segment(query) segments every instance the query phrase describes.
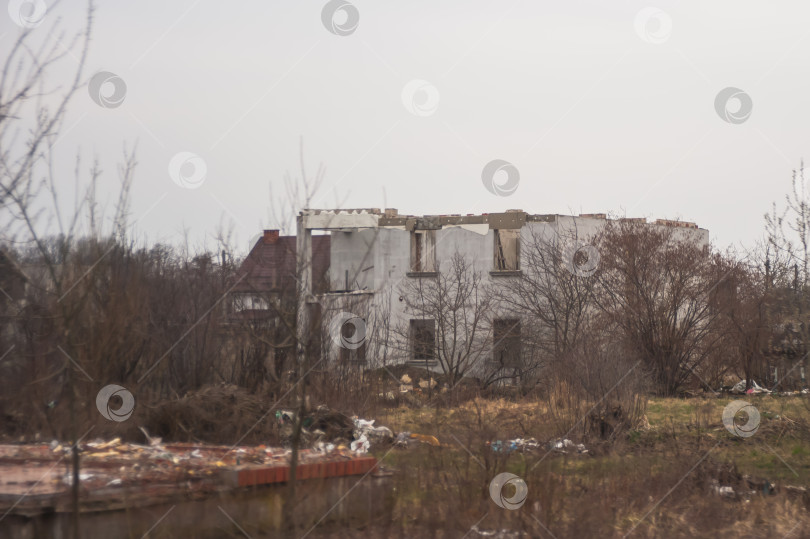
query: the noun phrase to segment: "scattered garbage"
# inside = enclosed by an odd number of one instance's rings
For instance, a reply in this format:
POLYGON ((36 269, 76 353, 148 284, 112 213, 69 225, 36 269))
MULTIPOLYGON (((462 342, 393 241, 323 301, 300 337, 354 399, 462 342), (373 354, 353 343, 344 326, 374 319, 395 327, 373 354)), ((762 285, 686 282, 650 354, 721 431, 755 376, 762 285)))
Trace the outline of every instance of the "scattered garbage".
POLYGON ((552 450, 563 453, 571 453, 575 452, 578 454, 586 454, 588 451, 584 444, 576 444, 569 439, 565 438, 566 439, 560 439, 552 440, 549 444, 549 449, 552 450))
POLYGON ((431 389, 437 386, 437 382, 435 379, 431 378, 428 380, 420 380, 418 383, 419 387, 423 389, 431 389))
POLYGON ((365 439, 367 443, 370 441, 377 443, 392 443, 394 440, 394 434, 388 427, 382 426, 374 426, 375 420, 366 420, 355 417, 353 419, 355 427, 354 434, 355 440, 365 439))
POLYGON ((646 431, 651 430, 651 426, 648 419, 646 414, 644 414, 639 421, 639 423, 637 427, 637 430, 641 430, 646 431))
POLYGON ((756 493, 757 492, 766 495, 770 495, 775 494, 777 490, 777 486, 772 483, 766 479, 756 479, 746 475, 744 478, 746 483, 749 488, 754 489, 752 492, 756 493))
POLYGON ((407 447, 410 440, 410 432, 402 432, 398 433, 395 439, 394 444, 395 447, 407 447))
MULTIPOLYGON (((78 480, 81 490, 81 502, 94 511, 113 510, 173 501, 196 500, 211 495, 220 497, 225 490, 290 481, 292 450, 259 446, 236 446, 194 443, 162 443, 158 445, 127 443, 116 439, 79 442, 76 449, 82 453, 78 480)), ((30 444, 0 444, 0 514, 16 511, 20 515, 50 514, 61 506, 74 481, 74 475, 67 458, 71 449, 67 442, 30 444)), ((298 478, 302 480, 364 474, 373 471, 377 464, 375 457, 359 455, 348 447, 324 444, 323 451, 301 449, 297 454, 298 478)))
POLYGON ((763 388, 753 380, 751 381, 752 387, 746 390, 746 380, 742 379, 731 388, 730 392, 733 394, 769 394, 772 392, 770 390, 763 388))
MULTIPOLYGON (((73 485, 73 474, 69 472, 62 476, 62 482, 68 485, 73 485)), ((95 477, 95 475, 90 473, 79 473, 79 482, 81 483, 89 480, 95 477)))
MULTIPOLYGON (((431 390, 437 387, 438 383, 436 379, 432 377, 425 379, 420 379, 414 384, 413 380, 409 375, 405 374, 399 380, 400 383, 399 388, 400 393, 407 393, 411 392, 420 393, 431 390)), ((441 391, 446 392, 445 385, 441 391)))
MULTIPOLYGON (((534 438, 517 438, 509 440, 497 440, 486 443, 493 452, 500 453, 523 452, 533 452, 541 449, 545 446, 534 438)), ((569 439, 556 439, 549 441, 546 445, 549 450, 564 453, 569 453, 586 454, 588 451, 584 444, 576 444, 569 439)))
POLYGON ((352 451, 359 454, 363 454, 367 453, 370 447, 369 441, 366 435, 362 434, 357 440, 351 442, 350 447, 352 451))
POLYGON ((734 490, 731 486, 712 485, 712 489, 715 494, 725 498, 732 498, 730 499, 736 498, 736 494, 734 490))
POLYGON ((777 396, 783 396, 785 397, 807 395, 810 394, 810 390, 806 388, 805 389, 792 391, 789 390, 778 392, 771 393, 774 395, 777 396))
POLYGON ((500 530, 487 530, 481 529, 476 525, 474 525, 470 528, 469 533, 474 533, 481 537, 491 537, 494 539, 518 539, 524 537, 529 537, 528 533, 522 531, 508 530, 504 529, 500 530))
POLYGON ((393 446, 401 448, 406 448, 415 443, 422 443, 437 447, 441 445, 439 441, 435 436, 416 433, 412 433, 405 431, 399 432, 393 442, 393 446))
MULTIPOLYGON (((329 448, 336 448, 347 447, 357 453, 363 454, 369 451, 373 444, 392 444, 395 440, 395 436, 389 427, 381 426, 375 426, 375 420, 369 420, 357 417, 350 418, 343 414, 329 409, 325 406, 321 406, 304 416, 302 423, 302 436, 303 444, 319 451, 325 451, 329 448)), ((296 412, 288 410, 277 410, 276 417, 282 440, 288 443, 291 441, 297 416, 296 412)))
MULTIPOLYGON (((334 411, 325 406, 320 406, 304 415, 302 422, 302 443, 306 446, 313 446, 320 441, 346 445, 355 439, 354 434, 355 426, 353 420, 340 412, 334 411)), ((279 431, 283 443, 289 444, 293 437, 297 413, 289 410, 277 410, 276 417, 279 427, 279 431)))
POLYGON ((501 440, 497 440, 487 443, 494 452, 499 452, 508 453, 516 451, 523 452, 530 452, 538 449, 542 446, 536 439, 532 438, 525 439, 521 438, 515 438, 517 439, 503 441, 501 440))

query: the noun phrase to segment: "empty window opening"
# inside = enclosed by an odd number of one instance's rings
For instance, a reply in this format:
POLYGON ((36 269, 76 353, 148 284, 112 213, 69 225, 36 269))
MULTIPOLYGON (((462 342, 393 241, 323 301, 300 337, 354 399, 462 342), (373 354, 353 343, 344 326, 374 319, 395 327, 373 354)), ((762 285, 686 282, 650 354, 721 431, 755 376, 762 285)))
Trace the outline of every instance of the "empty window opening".
POLYGON ((519 229, 506 229, 504 230, 495 230, 495 269, 501 271, 517 271, 519 268, 519 229))
POLYGON ((411 249, 410 266, 412 272, 435 272, 435 230, 414 230, 411 234, 411 249))
POLYGON ((494 361, 501 365, 508 367, 518 367, 520 364, 521 350, 521 329, 520 320, 516 319, 495 319, 493 330, 493 357, 494 361))
POLYGON ((411 348, 414 360, 429 361, 435 360, 436 342, 436 333, 434 320, 410 320, 411 348))

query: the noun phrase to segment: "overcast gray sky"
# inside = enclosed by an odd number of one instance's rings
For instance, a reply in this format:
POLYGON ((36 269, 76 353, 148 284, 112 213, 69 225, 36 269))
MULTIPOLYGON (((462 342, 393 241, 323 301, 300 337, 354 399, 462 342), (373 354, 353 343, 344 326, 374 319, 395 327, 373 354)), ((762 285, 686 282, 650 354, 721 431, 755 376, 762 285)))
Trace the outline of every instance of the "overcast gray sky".
MULTIPOLYGON (((68 162, 77 149, 101 160, 107 192, 116 186, 115 166, 124 143, 138 142, 138 164, 131 209, 137 237, 176 242, 185 226, 196 243, 211 236, 222 216, 233 223, 241 247, 263 227, 274 226, 268 187, 281 192, 284 171, 298 172, 298 137, 303 137, 309 169, 325 164, 327 177, 314 207, 392 207, 413 214, 478 213, 518 208, 534 213, 606 212, 690 220, 707 229, 716 245, 751 244, 762 234, 762 214, 789 189, 791 171, 810 148, 810 76, 810 5, 805 2, 558 2, 514 1, 378 2, 352 0, 324 24, 326 0, 246 1, 182 0, 99 1, 87 76, 102 70, 116 74, 127 84, 121 106, 102 107, 82 91, 71 109, 60 149, 68 162), (482 182, 482 169, 495 158, 511 163, 520 174, 517 189, 507 197, 491 193, 482 182), (174 183, 168 165, 178 152, 193 152, 206 166, 205 176, 195 190, 174 183), (724 120, 715 108, 716 95, 728 87, 741 89, 753 105, 749 115, 731 98, 724 120), (355 28, 346 13, 360 16, 355 28)), ((84 3, 66 0, 59 9, 68 27, 79 24, 84 3)), ((0 24, 0 49, 9 46, 19 30, 8 16, 0 24)), ((188 164, 180 170, 194 181, 194 167, 188 164)))

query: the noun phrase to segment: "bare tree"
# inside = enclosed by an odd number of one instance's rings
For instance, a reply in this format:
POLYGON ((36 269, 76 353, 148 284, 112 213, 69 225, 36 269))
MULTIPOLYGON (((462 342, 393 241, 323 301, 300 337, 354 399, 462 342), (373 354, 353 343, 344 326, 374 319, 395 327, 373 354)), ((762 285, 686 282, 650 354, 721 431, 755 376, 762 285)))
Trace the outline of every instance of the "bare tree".
MULTIPOLYGON (((521 244, 521 274, 518 278, 502 280, 496 289, 501 308, 524 317, 531 330, 530 346, 544 355, 547 361, 557 359, 564 360, 582 335, 588 320, 594 313, 593 295, 597 279, 598 266, 592 260, 590 271, 578 271, 578 256, 586 256, 586 251, 577 248, 585 243, 586 238, 580 238, 576 226, 569 228, 532 228, 521 244)), ((598 235, 586 239, 593 243, 598 243, 598 235)))
POLYGON ((771 300, 767 309, 769 326, 777 330, 773 335, 772 352, 777 356, 788 358, 801 357, 804 362, 810 340, 810 236, 810 188, 805 177, 803 160, 798 169, 793 171, 790 192, 786 195, 784 207, 780 208, 774 203, 771 212, 765 215, 765 226, 766 244, 764 250, 765 280, 771 300))
POLYGON ((728 367, 736 368, 746 382, 746 389, 751 388, 755 375, 761 376, 767 355, 772 331, 768 319, 769 304, 771 300, 765 278, 755 265, 729 257, 722 257, 718 255, 714 266, 718 279, 717 284, 711 294, 710 300, 714 308, 720 311, 721 316, 718 320, 718 330, 725 336, 723 348, 732 352, 728 367))
POLYGON ((653 226, 618 220, 610 222, 600 245, 601 267, 599 292, 595 297, 602 311, 607 314, 620 330, 628 351, 652 373, 658 392, 668 395, 676 394, 707 359, 718 344, 719 337, 713 330, 718 314, 708 300, 710 292, 717 284, 712 271, 712 258, 708 248, 697 244, 684 230, 665 226, 653 226))
POLYGON ((400 294, 405 304, 405 313, 411 317, 392 330, 395 337, 394 347, 402 351, 414 353, 414 358, 423 359, 428 365, 432 359, 447 377, 449 386, 453 387, 466 375, 483 366, 491 352, 491 325, 490 316, 495 303, 493 292, 473 263, 457 252, 442 264, 442 270, 434 277, 420 277, 405 281, 400 288, 400 294))

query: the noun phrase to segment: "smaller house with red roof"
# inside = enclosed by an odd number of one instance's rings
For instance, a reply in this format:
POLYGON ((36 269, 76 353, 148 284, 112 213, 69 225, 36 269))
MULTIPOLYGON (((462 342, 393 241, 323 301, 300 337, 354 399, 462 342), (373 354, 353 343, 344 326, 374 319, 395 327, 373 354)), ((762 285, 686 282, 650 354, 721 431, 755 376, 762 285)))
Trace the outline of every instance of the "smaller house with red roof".
MULTIPOLYGON (((297 282, 296 277, 297 260, 295 236, 279 236, 279 230, 264 230, 262 235, 256 242, 236 273, 234 286, 231 290, 232 304, 232 315, 235 320, 265 320, 280 316, 286 304, 295 302, 297 282)), ((328 291, 328 271, 330 263, 330 235, 325 235, 312 236, 312 254, 311 258, 313 282, 313 291, 317 293, 328 291)))

